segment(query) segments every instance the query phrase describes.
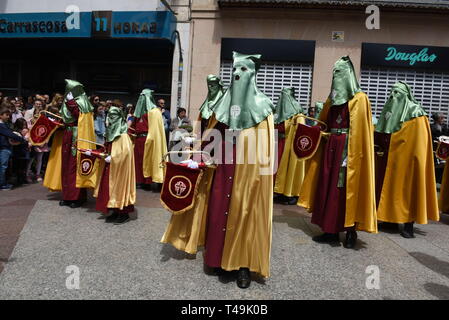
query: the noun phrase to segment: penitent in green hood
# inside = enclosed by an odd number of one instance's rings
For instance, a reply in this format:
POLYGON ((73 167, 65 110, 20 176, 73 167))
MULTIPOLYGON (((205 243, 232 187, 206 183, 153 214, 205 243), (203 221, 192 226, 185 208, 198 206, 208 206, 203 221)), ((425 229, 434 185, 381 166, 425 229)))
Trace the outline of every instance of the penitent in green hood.
POLYGON ((348 55, 340 59, 334 64, 333 73, 332 85, 331 89, 330 98, 333 105, 341 105, 351 100, 357 92, 361 92, 362 91, 357 80, 354 67, 348 55))
POLYGON ((299 103, 295 97, 295 88, 291 87, 289 88, 285 88, 281 91, 276 107, 274 114, 274 123, 277 124, 281 123, 295 115, 303 112, 303 110, 299 103))
POLYGON ((233 66, 232 81, 231 85, 221 98, 212 108, 217 120, 227 125, 230 129, 235 130, 245 129, 256 126, 274 112, 274 106, 271 100, 257 88, 256 81, 256 73, 260 66, 260 61, 261 55, 255 54, 245 55, 233 51, 233 66))
POLYGON ((109 110, 107 115, 106 122, 106 130, 105 137, 107 142, 112 142, 114 139, 127 132, 128 128, 125 115, 121 109, 113 105, 109 110))
POLYGON ((61 108, 61 114, 63 118, 64 123, 71 123, 75 121, 71 114, 66 105, 67 97, 68 93, 71 93, 77 103, 80 113, 86 113, 93 112, 93 107, 88 98, 84 90, 84 86, 80 83, 78 81, 66 79, 65 82, 66 82, 65 97, 63 104, 61 108))
POLYGON ((212 108, 223 95, 225 91, 222 84, 221 80, 218 76, 210 74, 207 78, 208 94, 206 99, 200 108, 200 115, 202 119, 209 119, 213 113, 212 108))
POLYGON ((389 97, 382 111, 376 126, 376 131, 383 133, 393 133, 400 130, 403 123, 414 118, 427 115, 425 111, 417 100, 414 98, 410 88, 405 82, 399 81, 391 88, 389 97))
POLYGON ((156 104, 155 100, 153 96, 153 90, 149 89, 144 89, 141 93, 137 102, 136 107, 134 112, 134 116, 137 118, 141 118, 144 114, 148 113, 153 108, 157 107, 156 104))

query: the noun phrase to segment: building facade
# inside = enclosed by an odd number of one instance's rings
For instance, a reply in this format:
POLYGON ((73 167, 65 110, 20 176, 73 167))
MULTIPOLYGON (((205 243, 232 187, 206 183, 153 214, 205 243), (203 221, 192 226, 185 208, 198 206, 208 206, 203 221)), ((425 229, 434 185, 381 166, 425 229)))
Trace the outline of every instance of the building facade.
POLYGON ((430 114, 438 111, 449 112, 449 106, 449 2, 443 0, 371 1, 289 0, 194 0, 191 9, 191 63, 189 97, 190 112, 194 118, 207 94, 206 79, 208 74, 220 74, 227 85, 230 81, 232 51, 262 54, 263 63, 257 79, 259 87, 275 102, 282 87, 296 86, 301 105, 306 108, 318 101, 325 101, 330 91, 333 63, 343 56, 349 55, 358 73, 362 88, 368 95, 372 103, 373 114, 378 115, 386 101, 391 86, 400 79, 410 84, 416 97, 430 114))
MULTIPOLYGON (((156 91, 156 98, 164 98, 173 106, 185 104, 188 72, 178 72, 190 59, 189 8, 189 1, 168 1, 164 4, 156 0, 131 0, 127 1, 111 0, 84 0, 38 1, 17 0, 0 2, 0 39, 2 49, 0 53, 0 90, 6 95, 20 95, 25 96, 35 93, 51 93, 64 91, 64 79, 73 78, 84 84, 89 94, 98 94, 104 99, 120 98, 126 103, 135 103, 142 88, 150 88, 156 91)), ((176 107, 172 107, 172 113, 176 113, 176 107)))

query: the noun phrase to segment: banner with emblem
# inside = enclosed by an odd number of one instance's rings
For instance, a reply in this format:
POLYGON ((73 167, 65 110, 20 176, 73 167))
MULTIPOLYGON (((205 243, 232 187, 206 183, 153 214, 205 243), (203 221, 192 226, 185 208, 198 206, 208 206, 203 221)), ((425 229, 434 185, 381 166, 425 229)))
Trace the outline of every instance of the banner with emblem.
POLYGON ((443 141, 439 141, 438 144, 436 151, 436 157, 442 160, 448 160, 449 156, 449 143, 443 141))
POLYGON ((293 148, 296 155, 299 159, 305 160, 311 158, 315 153, 320 143, 321 137, 321 126, 310 126, 298 123, 298 125, 293 143, 293 148))
POLYGON ((191 209, 194 205, 195 197, 203 174, 203 170, 190 168, 185 165, 168 162, 166 164, 166 173, 160 199, 162 205, 174 215, 179 215, 191 209))
POLYGON ((48 142, 53 134, 62 124, 54 120, 49 118, 43 114, 41 114, 32 127, 30 131, 30 141, 33 146, 41 146, 48 142))

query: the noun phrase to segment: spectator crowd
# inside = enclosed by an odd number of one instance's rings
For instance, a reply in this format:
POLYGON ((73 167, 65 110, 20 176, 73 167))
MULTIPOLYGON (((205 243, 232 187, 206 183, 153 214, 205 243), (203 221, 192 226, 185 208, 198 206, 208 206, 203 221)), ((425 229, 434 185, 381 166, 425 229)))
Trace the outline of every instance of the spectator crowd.
MULTIPOLYGON (((64 96, 58 92, 51 96, 47 94, 35 94, 26 98, 5 96, 0 91, 0 190, 8 190, 18 186, 40 182, 43 180, 51 148, 52 140, 40 147, 32 146, 30 142, 30 129, 39 117, 43 110, 60 117, 60 110, 64 100, 64 96)), ((134 106, 130 104, 124 105, 119 99, 111 100, 102 100, 99 95, 92 95, 89 99, 94 109, 94 125, 97 144, 104 144, 104 137, 106 130, 106 116, 110 106, 116 106, 122 109, 127 116, 128 126, 132 126, 134 119, 134 106)), ((170 134, 179 140, 177 132, 181 129, 191 130, 191 123, 186 114, 186 110, 182 108, 178 109, 176 118, 171 119, 169 110, 164 99, 158 99, 157 105, 162 111, 167 146, 173 146, 174 142, 170 140, 170 134)))

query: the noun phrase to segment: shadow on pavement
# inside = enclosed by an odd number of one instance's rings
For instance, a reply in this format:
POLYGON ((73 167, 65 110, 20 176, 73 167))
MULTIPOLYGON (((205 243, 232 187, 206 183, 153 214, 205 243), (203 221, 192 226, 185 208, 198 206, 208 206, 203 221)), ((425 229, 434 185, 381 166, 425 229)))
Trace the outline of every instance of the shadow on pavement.
POLYGON ((183 251, 178 250, 171 245, 169 244, 163 244, 162 247, 160 254, 162 255, 160 262, 166 262, 170 260, 170 259, 181 260, 186 260, 184 259, 192 260, 196 259, 196 255, 193 255, 186 253, 183 251))
POLYGON ((437 273, 446 277, 449 278, 449 262, 444 261, 437 258, 421 252, 410 252, 409 254, 419 262, 423 265, 437 273))
POLYGON ((424 286, 424 287, 429 293, 438 298, 444 300, 448 300, 449 298, 449 287, 444 285, 433 283, 426 283, 424 286))

